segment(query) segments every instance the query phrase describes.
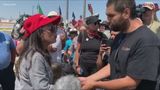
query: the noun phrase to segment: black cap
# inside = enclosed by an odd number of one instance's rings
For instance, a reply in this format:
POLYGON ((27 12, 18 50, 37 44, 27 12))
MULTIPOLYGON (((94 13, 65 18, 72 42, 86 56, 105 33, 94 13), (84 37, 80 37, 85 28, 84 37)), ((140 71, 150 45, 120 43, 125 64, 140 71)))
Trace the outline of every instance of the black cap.
POLYGON ((96 16, 91 16, 87 17, 85 21, 87 25, 97 23, 95 22, 100 22, 102 21, 98 18, 97 14, 96 16))
POLYGON ((107 21, 103 21, 103 22, 99 24, 103 25, 107 25, 108 24, 107 21))
POLYGON ((77 31, 71 31, 70 30, 69 35, 78 35, 77 31))

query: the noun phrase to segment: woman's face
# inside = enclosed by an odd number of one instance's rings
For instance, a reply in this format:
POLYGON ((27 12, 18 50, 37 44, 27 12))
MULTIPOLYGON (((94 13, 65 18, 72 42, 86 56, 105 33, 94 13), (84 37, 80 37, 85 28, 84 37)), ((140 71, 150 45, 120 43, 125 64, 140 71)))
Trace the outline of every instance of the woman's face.
POLYGON ((44 27, 43 30, 44 30, 42 34, 42 39, 44 42, 45 43, 51 44, 52 43, 56 42, 56 38, 57 34, 56 35, 57 30, 57 26, 55 25, 48 25, 44 27))

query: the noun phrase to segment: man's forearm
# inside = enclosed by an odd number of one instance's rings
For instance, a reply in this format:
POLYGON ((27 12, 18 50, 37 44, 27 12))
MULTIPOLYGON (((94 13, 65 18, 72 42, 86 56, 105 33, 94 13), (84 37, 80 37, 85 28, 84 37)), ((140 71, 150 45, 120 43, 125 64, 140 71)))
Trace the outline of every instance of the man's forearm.
POLYGON ((132 90, 136 89, 137 86, 140 82, 140 80, 137 80, 132 78, 128 76, 126 76, 126 77, 118 79, 107 81, 98 81, 95 83, 95 87, 97 87, 104 88, 108 90, 108 89, 111 90, 132 90))
POLYGON ((76 50, 74 62, 76 65, 77 67, 79 65, 78 61, 79 63, 79 52, 77 51, 76 50))
POLYGON ((79 60, 80 54, 79 56, 80 48, 80 43, 78 43, 77 46, 75 53, 74 62, 76 65, 77 67, 79 64, 79 60))
POLYGON ((102 80, 100 79, 106 78, 110 76, 110 64, 107 65, 94 74, 86 78, 94 80, 98 81, 96 80, 102 80), (107 73, 104 73, 105 72, 107 73))

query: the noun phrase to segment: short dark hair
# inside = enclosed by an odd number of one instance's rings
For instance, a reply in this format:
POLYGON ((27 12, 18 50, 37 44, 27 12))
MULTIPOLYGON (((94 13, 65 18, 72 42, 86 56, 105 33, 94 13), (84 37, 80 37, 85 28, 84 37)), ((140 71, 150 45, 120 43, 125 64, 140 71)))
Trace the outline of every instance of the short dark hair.
POLYGON ((135 17, 136 19, 136 4, 135 0, 108 0, 107 4, 106 5, 107 7, 113 4, 115 8, 115 11, 120 12, 120 13, 124 11, 125 8, 129 8, 131 12, 130 13, 130 18, 134 19, 135 17))

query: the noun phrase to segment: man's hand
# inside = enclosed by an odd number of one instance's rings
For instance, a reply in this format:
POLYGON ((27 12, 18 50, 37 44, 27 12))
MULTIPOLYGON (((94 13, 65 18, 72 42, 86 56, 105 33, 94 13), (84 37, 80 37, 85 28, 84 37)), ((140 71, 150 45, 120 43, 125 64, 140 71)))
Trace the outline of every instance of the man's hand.
POLYGON ((80 80, 81 84, 81 89, 84 90, 90 90, 96 87, 95 86, 96 81, 89 79, 86 77, 79 77, 78 79, 80 80))
POLYGON ((84 80, 81 84, 82 86, 82 90, 90 90, 95 88, 95 85, 96 81, 88 79, 84 80))
POLYGON ((81 72, 81 68, 82 67, 78 66, 76 68, 77 75, 78 73, 80 76, 81 72))
POLYGON ((78 77, 79 81, 80 79, 81 87, 82 87, 84 83, 87 79, 87 77, 78 77))
POLYGON ((105 52, 109 52, 111 48, 111 47, 105 45, 107 44, 101 44, 99 54, 101 55, 105 52))

